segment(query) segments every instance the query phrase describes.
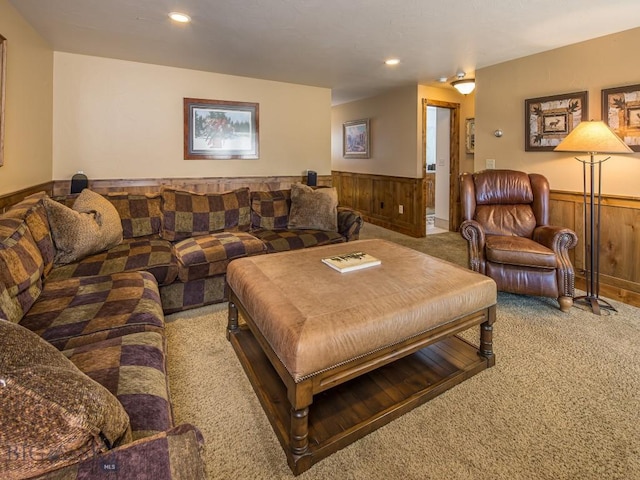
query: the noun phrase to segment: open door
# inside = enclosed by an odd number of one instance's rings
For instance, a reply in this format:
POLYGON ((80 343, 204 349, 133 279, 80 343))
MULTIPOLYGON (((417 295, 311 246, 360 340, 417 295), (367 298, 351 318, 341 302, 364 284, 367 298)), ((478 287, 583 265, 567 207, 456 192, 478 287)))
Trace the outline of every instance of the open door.
POLYGON ((425 221, 425 227, 427 223, 427 205, 431 202, 429 198, 432 194, 429 190, 432 179, 428 179, 427 175, 432 175, 428 173, 427 159, 427 110, 429 106, 447 109, 450 111, 449 146, 449 176, 448 180, 449 202, 449 231, 458 231, 461 221, 461 209, 459 191, 459 182, 458 178, 459 170, 460 104, 435 100, 422 99, 422 137, 423 181, 425 187, 423 190, 423 197, 425 221))

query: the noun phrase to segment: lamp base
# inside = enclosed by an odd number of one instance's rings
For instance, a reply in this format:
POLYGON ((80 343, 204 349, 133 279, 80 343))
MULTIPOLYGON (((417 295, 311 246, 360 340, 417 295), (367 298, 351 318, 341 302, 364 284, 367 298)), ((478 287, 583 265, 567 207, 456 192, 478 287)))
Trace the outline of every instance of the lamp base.
POLYGON ((607 301, 596 296, 592 295, 585 295, 585 296, 574 297, 574 302, 581 302, 591 307, 593 313, 601 316, 601 309, 617 312, 617 310, 607 301))

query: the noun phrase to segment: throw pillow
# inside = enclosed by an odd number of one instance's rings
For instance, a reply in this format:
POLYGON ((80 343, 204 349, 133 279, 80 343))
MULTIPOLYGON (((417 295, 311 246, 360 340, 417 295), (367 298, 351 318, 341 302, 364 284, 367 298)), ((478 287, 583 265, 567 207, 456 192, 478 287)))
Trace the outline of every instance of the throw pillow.
POLYGON ((45 205, 56 249, 55 264, 60 265, 71 263, 92 254, 108 249, 121 243, 123 230, 117 210, 110 202, 100 195, 85 188, 77 198, 72 209, 49 198, 45 198, 45 205))
POLYGON ((291 190, 291 207, 288 226, 289 229, 310 229, 336 232, 338 230, 337 219, 337 212, 338 198, 336 188, 324 188, 314 189, 302 184, 293 184, 291 190))
POLYGON ((0 337, 2 341, 0 352, 0 442, 12 455, 10 461, 0 462, 0 478, 30 478, 93 456, 130 440, 129 417, 120 403, 108 390, 85 375, 62 353, 32 332, 18 325, 0 320, 0 337))

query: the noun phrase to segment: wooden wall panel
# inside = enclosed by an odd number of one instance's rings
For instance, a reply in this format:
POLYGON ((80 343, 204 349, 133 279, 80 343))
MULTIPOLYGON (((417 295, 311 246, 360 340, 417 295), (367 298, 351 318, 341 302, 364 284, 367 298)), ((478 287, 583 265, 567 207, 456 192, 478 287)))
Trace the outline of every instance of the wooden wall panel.
MULTIPOLYGON (((128 180, 116 179, 89 179, 89 188, 100 193, 119 191, 126 191, 130 193, 141 193, 158 192, 164 186, 188 190, 200 193, 212 193, 228 191, 239 188, 248 187, 253 190, 271 191, 290 188, 292 184, 297 182, 306 183, 306 176, 279 176, 275 177, 217 177, 195 178, 159 178, 128 180)), ((54 181, 53 195, 67 194, 70 190, 70 181, 54 181)), ((332 186, 332 176, 318 176, 318 186, 332 186)))
POLYGON ((340 204, 357 209, 368 222, 402 233, 416 237, 424 237, 426 230, 426 208, 424 200, 424 179, 416 178, 398 177, 347 172, 333 171, 333 184, 337 186, 340 204), (400 214, 400 205, 404 210, 400 214))
MULTIPOLYGON (((606 297, 640 306, 640 227, 640 198, 609 196, 603 196, 602 201, 600 239, 600 295, 606 297)), ((572 260, 579 276, 576 281, 577 288, 584 289, 585 249, 584 214, 583 197, 581 193, 551 191, 550 223, 568 227, 575 231, 579 238, 579 242, 573 253, 572 260)))

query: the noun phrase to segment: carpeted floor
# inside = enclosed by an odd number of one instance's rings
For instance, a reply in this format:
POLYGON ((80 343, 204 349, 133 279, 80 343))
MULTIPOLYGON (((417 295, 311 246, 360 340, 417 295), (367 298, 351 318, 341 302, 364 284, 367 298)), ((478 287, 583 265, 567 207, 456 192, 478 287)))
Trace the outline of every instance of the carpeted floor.
MULTIPOLYGON (((563 315, 554 300, 499 293, 495 334, 496 366, 477 375, 315 465, 297 479, 435 480, 480 479, 581 479, 640 479, 640 309, 614 302, 619 311, 601 318, 576 306, 563 315)), ((167 316, 169 374, 176 422, 189 422, 201 428, 207 442, 205 458, 211 479, 293 479, 279 443, 225 335, 226 303, 167 316)), ((466 266, 466 246, 456 232, 429 236, 425 239, 414 239, 366 224, 361 238, 386 238, 466 266)))

